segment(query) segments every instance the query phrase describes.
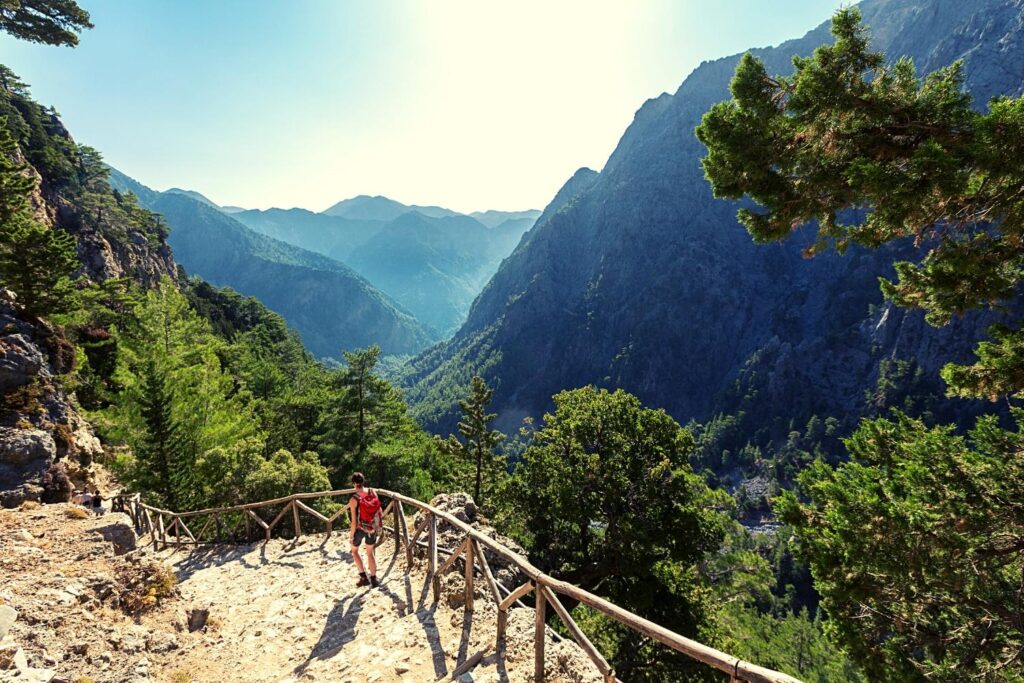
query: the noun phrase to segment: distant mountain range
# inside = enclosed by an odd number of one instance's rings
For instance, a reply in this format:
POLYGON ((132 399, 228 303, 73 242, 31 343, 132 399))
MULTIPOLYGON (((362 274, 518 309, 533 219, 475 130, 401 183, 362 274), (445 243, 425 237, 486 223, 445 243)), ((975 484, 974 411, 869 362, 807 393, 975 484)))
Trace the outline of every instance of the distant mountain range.
POLYGON ((475 297, 539 216, 539 211, 506 212, 498 211, 479 212, 470 216, 439 207, 409 206, 384 197, 359 196, 339 203, 322 213, 299 209, 250 210, 233 213, 233 217, 250 228, 265 235, 344 262, 409 310, 422 322, 443 336, 451 333, 463 322, 475 297))
POLYGON ((408 354, 420 350, 436 339, 437 335, 417 320, 414 316, 343 263, 325 256, 272 238, 250 229, 201 194, 177 189, 157 192, 113 169, 110 183, 116 190, 133 192, 144 206, 164 215, 170 229, 169 241, 177 261, 187 270, 218 286, 229 286, 243 294, 254 296, 284 317, 290 326, 297 330, 310 351, 320 357, 340 358, 342 351, 378 344, 386 354, 408 354))
MULTIPOLYGON (((215 224, 221 231, 237 234, 238 224, 270 240, 262 242, 249 235, 246 239, 247 252, 271 262, 361 276, 417 319, 423 333, 432 340, 451 334, 464 321, 473 301, 504 259, 539 217, 541 211, 485 211, 467 215, 437 206, 406 205, 386 197, 361 195, 337 203, 321 214, 299 208, 257 210, 220 206, 197 191, 173 188, 161 193, 144 186, 116 170, 111 180, 115 187, 133 191, 145 206, 152 208, 169 196, 184 197, 229 219, 221 220, 195 208, 174 203, 177 225, 172 225, 171 245, 183 266, 216 284, 242 283, 247 276, 241 272, 226 273, 227 263, 240 270, 243 264, 213 250, 194 253, 183 242, 196 226, 215 224), (279 243, 298 248, 289 253, 279 243)), ((302 324, 292 323, 317 354, 330 348, 333 325, 321 330, 311 319, 302 324)), ((301 317, 293 302, 282 301, 283 293, 276 290, 272 296, 289 311, 279 309, 264 296, 251 291, 258 283, 245 281, 246 290, 291 321, 301 317)), ((410 348, 398 333, 391 353, 408 353, 410 348)), ((277 286, 287 290, 289 282, 282 279, 277 286)), ((337 347, 323 354, 338 357, 337 347)))

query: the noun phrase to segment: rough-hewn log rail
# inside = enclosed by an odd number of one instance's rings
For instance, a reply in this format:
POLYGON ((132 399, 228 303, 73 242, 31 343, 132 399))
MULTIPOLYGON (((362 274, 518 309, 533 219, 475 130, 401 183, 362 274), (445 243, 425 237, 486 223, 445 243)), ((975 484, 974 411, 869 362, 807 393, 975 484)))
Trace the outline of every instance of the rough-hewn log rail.
MULTIPOLYGON (((450 514, 416 499, 382 489, 375 489, 382 498, 390 500, 384 511, 384 520, 393 512, 395 521, 384 529, 393 535, 396 555, 404 544, 407 564, 411 564, 414 550, 427 549, 428 569, 436 601, 439 591, 439 577, 462 559, 466 583, 465 610, 473 611, 473 576, 478 570, 498 606, 497 647, 503 646, 508 609, 530 593, 534 594, 536 611, 535 660, 535 682, 543 681, 543 659, 546 607, 550 606, 564 623, 575 641, 590 658, 606 683, 616 682, 614 669, 601 655, 561 604, 559 594, 587 605, 608 617, 689 657, 729 675, 731 680, 753 683, 801 683, 789 675, 761 667, 677 634, 576 586, 547 575, 524 558, 450 514), (529 581, 513 590, 502 585, 507 597, 500 599, 500 593, 481 546, 515 566, 529 581), (454 549, 439 548, 437 544, 437 520, 442 520, 463 534, 462 542, 454 549), (425 513, 426 517, 410 536, 401 505, 407 505, 425 513), (427 533, 427 542, 417 540, 424 529, 427 533), (449 556, 438 566, 438 553, 449 556)), ((348 509, 346 504, 329 517, 303 502, 310 499, 343 497, 354 493, 354 488, 321 492, 301 493, 281 498, 236 506, 183 512, 168 511, 145 504, 138 495, 122 499, 123 507, 140 531, 149 534, 154 545, 160 548, 237 540, 237 528, 244 520, 245 540, 252 540, 250 520, 257 524, 265 540, 270 540, 274 531, 291 512, 292 530, 296 538, 303 533, 299 512, 304 513, 324 525, 327 536, 332 533, 334 522, 348 509), (183 520, 206 516, 206 521, 195 536, 183 520), (282 506, 269 523, 256 510, 282 506), (229 515, 233 517, 232 528, 224 532, 222 519, 229 515), (206 538, 213 519, 214 537, 206 538)))

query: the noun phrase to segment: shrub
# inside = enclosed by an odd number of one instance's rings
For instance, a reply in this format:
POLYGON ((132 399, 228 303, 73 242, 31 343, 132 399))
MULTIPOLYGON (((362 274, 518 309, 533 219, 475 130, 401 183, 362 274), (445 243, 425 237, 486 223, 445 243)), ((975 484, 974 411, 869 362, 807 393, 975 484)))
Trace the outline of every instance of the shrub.
POLYGON ((46 503, 55 503, 68 502, 71 498, 73 487, 68 477, 65 465, 62 463, 52 463, 43 475, 42 482, 43 489, 42 500, 46 503))

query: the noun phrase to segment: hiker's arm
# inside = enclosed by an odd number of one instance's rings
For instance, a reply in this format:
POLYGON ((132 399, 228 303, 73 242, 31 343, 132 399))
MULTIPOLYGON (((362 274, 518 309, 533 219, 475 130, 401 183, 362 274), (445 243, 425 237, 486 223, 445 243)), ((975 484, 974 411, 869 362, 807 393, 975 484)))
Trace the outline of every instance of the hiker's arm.
POLYGON ((356 528, 357 511, 356 508, 357 503, 354 497, 349 501, 348 508, 349 506, 350 530, 350 539, 354 539, 356 528))

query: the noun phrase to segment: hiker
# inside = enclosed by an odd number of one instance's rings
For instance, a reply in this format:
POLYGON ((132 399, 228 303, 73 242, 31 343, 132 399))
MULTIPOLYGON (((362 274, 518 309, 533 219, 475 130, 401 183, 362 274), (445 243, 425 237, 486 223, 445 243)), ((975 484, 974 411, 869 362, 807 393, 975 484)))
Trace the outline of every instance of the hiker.
POLYGON ((349 514, 351 521, 350 541, 352 548, 352 555, 360 576, 356 587, 371 585, 375 588, 380 585, 376 576, 376 565, 374 549, 382 524, 381 503, 373 489, 364 488, 365 478, 361 472, 357 472, 352 475, 351 481, 356 490, 349 502, 349 514), (369 573, 368 577, 359 552, 359 546, 365 541, 369 573))
POLYGON ((91 503, 93 511, 96 516, 103 516, 107 510, 102 505, 104 499, 97 488, 92 497, 91 503))

